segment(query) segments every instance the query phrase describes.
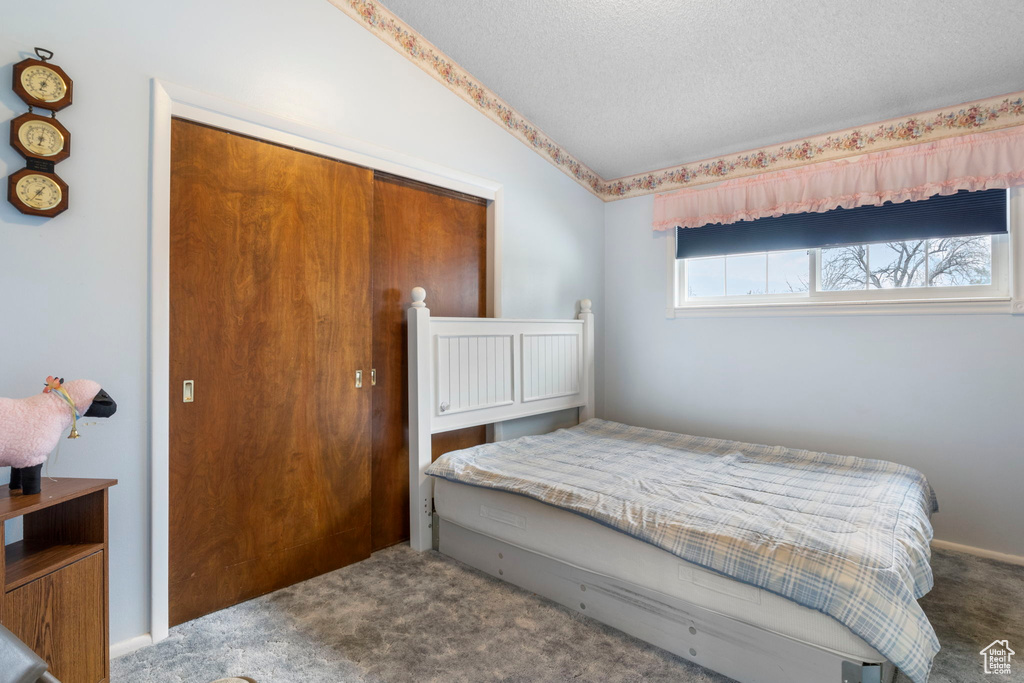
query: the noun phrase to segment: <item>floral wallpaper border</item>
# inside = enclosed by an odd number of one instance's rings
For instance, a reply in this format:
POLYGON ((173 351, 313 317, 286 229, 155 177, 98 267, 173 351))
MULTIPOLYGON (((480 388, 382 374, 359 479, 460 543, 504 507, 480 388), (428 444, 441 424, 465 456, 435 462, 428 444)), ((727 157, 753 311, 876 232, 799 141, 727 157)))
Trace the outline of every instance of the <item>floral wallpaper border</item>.
POLYGON ((715 158, 653 172, 607 181, 601 188, 606 201, 656 192, 664 192, 741 177, 907 146, 958 136, 1006 128, 1024 124, 1024 93, 1015 93, 915 115, 782 144, 715 158))
POLYGON ((915 115, 837 132, 616 179, 606 180, 562 148, 527 119, 381 4, 373 0, 330 0, 330 2, 490 118, 601 199, 609 201, 696 186, 746 176, 957 136, 1010 127, 1024 124, 1024 92, 985 99, 915 115))
POLYGON ((604 181, 595 172, 563 149, 506 102, 476 80, 470 74, 382 5, 374 0, 329 0, 332 4, 357 21, 386 43, 404 55, 411 61, 505 129, 600 198, 599 188, 604 181))

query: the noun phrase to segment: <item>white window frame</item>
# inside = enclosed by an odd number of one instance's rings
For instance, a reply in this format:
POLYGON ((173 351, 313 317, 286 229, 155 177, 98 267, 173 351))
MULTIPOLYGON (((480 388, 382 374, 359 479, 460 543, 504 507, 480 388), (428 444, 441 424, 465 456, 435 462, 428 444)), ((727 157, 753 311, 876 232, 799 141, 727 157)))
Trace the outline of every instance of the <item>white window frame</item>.
POLYGON ((874 289, 823 292, 818 289, 817 249, 809 250, 809 293, 686 298, 686 260, 675 258, 675 231, 666 231, 668 318, 707 317, 825 315, 869 315, 969 313, 980 314, 1003 313, 1024 314, 1024 188, 1014 188, 1009 192, 1008 211, 1009 230, 1007 235, 994 235, 992 242, 992 285, 874 289))

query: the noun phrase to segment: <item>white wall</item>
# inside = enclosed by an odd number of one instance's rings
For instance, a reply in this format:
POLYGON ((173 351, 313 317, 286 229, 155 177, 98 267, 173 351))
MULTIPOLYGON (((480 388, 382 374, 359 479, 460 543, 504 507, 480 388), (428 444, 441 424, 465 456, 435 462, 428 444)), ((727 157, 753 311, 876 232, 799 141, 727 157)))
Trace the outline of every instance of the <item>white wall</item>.
POLYGON ((775 317, 771 318, 666 319, 666 241, 672 234, 651 232, 652 196, 606 204, 605 418, 656 428, 891 460, 922 470, 936 488, 941 510, 933 519, 938 539, 1024 556, 1024 419, 1024 318, 1005 315, 775 317))
MULTIPOLYGON (((32 4, 4 3, 0 42, 4 74, 37 45, 49 48, 75 82, 75 104, 58 115, 73 134, 73 156, 56 169, 71 186, 71 210, 51 221, 25 217, 3 201, 0 214, 0 396, 24 396, 37 392, 47 374, 97 379, 119 403, 119 413, 107 423, 83 429, 83 439, 64 443, 49 472, 63 476, 117 477, 121 483, 111 491, 111 641, 116 642, 149 632, 149 515, 147 429, 147 366, 148 202, 150 79, 155 77, 234 100, 272 114, 341 133, 502 183, 506 202, 503 271, 503 312, 506 316, 571 317, 575 300, 591 297, 602 322, 603 203, 324 0, 180 0, 164 3, 109 0, 99 3, 58 0, 47 5, 47 16, 58 20, 42 22, 32 4)), ((0 121, 26 110, 5 84, 0 89, 0 121)), ((4 177, 24 164, 13 148, 1 145, 0 171, 4 177)))

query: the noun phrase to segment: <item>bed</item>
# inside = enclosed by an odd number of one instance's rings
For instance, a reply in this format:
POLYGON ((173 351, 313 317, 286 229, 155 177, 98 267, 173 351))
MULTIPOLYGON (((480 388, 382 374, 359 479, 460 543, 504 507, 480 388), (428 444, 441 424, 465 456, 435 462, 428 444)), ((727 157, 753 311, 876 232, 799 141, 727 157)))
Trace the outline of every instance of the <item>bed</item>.
POLYGON ((893 463, 673 434, 593 419, 593 313, 584 299, 577 319, 551 321, 430 317, 423 290, 416 289, 409 314, 411 546, 421 551, 435 546, 441 552, 741 682, 892 681, 896 663, 916 683, 926 682, 938 642, 916 600, 931 587, 928 546, 935 498, 921 473, 893 463), (430 465, 430 434, 568 408, 579 409, 580 426, 546 435, 499 442, 447 454, 430 465))

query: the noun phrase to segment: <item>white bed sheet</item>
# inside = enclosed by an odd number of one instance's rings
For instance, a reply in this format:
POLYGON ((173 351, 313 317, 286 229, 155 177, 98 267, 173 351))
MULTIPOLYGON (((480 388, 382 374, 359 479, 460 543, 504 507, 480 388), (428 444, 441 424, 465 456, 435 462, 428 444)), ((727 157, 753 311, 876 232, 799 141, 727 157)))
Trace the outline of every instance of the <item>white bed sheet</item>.
POLYGON ((438 514, 442 519, 517 546, 590 571, 648 588, 787 637, 834 652, 855 661, 881 662, 886 659, 847 628, 831 617, 754 586, 742 583, 691 564, 659 548, 575 514, 525 497, 436 478, 434 485, 434 501, 438 514))

